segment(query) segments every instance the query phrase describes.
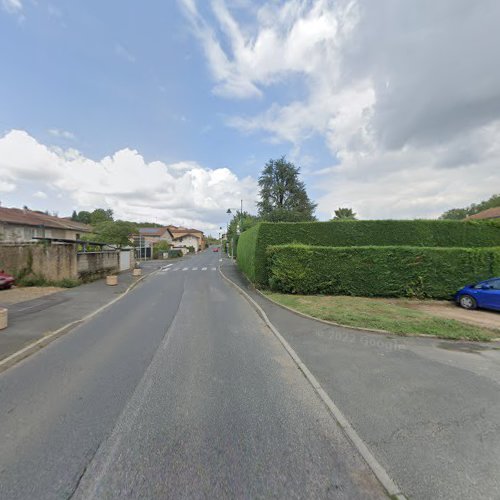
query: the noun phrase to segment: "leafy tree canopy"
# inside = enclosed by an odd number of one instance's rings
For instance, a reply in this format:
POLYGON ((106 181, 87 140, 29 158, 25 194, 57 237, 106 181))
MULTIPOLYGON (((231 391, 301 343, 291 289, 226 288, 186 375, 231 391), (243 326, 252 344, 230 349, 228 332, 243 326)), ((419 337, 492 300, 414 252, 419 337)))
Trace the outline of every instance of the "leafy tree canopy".
POLYGON ((95 241, 117 245, 126 246, 131 244, 130 237, 133 232, 134 232, 135 228, 134 224, 126 221, 111 221, 103 221, 98 223, 93 226, 94 233, 87 237, 89 241, 95 241))
POLYGON ((338 209, 334 211, 334 216, 332 220, 356 220, 356 215, 351 208, 338 208, 338 209))
POLYGON ((113 210, 109 209, 105 209, 99 208, 97 209, 96 209, 91 213, 90 220, 91 225, 95 225, 106 221, 113 221, 113 210))
POLYGON ((285 156, 276 160, 272 159, 268 161, 259 179, 260 193, 261 200, 258 204, 259 212, 259 216, 264 220, 275 222, 284 221, 310 221, 315 220, 314 213, 316 206, 309 198, 306 191, 304 183, 299 179, 300 169, 290 162, 286 161, 285 156))
POLYGON ((472 204, 467 207, 461 208, 454 208, 447 211, 442 214, 439 218, 444 219, 461 220, 467 217, 478 213, 490 208, 500 207, 500 194, 495 194, 488 199, 481 202, 477 204, 472 204))

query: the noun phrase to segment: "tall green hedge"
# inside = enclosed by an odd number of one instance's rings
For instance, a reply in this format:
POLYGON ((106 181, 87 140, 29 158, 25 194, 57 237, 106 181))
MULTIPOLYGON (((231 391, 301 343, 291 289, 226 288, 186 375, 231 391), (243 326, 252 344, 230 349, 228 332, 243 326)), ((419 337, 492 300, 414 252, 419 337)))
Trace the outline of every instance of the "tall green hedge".
POLYGON ((251 281, 255 281, 256 279, 255 268, 256 270, 255 262, 257 239, 260 225, 259 224, 247 230, 242 233, 239 238, 238 243, 237 261, 239 266, 251 281))
POLYGON ((260 285, 267 285, 268 281, 266 266, 266 247, 273 245, 280 245, 290 243, 302 243, 307 245, 340 247, 363 246, 396 246, 400 245, 426 247, 481 247, 500 246, 500 226, 484 221, 420 220, 375 220, 373 221, 339 221, 304 223, 262 223, 241 234, 238 251, 238 262, 241 268, 250 279, 260 285))
POLYGON ((269 284, 272 289, 288 293, 394 297, 409 297, 446 299, 464 285, 500 275, 500 247, 484 248, 435 248, 398 246, 382 247, 328 247, 297 245, 270 246, 267 251, 268 256, 269 284))

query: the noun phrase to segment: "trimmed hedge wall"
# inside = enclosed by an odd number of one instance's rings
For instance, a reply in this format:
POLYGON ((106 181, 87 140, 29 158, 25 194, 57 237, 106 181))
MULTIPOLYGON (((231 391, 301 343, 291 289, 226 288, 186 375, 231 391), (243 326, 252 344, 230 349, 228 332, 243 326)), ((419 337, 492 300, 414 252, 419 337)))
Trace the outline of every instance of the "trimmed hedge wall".
POLYGON ((237 261, 239 266, 246 276, 252 281, 256 281, 256 269, 255 260, 257 252, 257 239, 259 232, 260 224, 258 224, 243 232, 240 236, 238 242, 237 261))
POLYGON ((430 248, 401 246, 379 247, 328 247, 297 245, 270 246, 267 251, 268 258, 269 284, 273 290, 289 293, 392 297, 407 297, 448 299, 460 288, 467 284, 500 275, 500 247, 492 248, 430 248))
POLYGON ((260 223, 241 234, 238 244, 238 264, 251 281, 265 286, 269 283, 266 266, 266 247, 273 245, 280 245, 290 243, 302 243, 307 245, 341 247, 362 246, 397 246, 402 245, 424 247, 485 247, 500 246, 500 226, 492 222, 481 221, 421 220, 375 220, 371 221, 340 221, 301 223, 260 223))

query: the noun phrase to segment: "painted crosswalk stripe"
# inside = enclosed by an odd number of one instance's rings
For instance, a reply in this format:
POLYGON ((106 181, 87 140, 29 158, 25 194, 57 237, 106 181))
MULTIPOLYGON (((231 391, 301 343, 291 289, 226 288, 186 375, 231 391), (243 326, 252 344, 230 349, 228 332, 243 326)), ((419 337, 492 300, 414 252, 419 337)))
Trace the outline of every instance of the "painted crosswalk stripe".
POLYGON ((189 269, 189 268, 186 267, 181 270, 186 271, 189 269))
POLYGON ((202 270, 202 271, 206 271, 207 269, 207 267, 203 267, 202 270))

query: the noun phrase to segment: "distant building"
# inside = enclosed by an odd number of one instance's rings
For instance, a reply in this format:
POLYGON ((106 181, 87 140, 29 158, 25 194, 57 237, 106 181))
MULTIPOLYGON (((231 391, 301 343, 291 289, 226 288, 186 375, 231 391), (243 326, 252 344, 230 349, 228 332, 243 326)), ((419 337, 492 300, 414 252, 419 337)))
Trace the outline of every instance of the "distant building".
POLYGON ((476 214, 467 217, 467 219, 500 219, 500 207, 496 207, 494 208, 490 208, 476 214))
POLYGON ((147 249, 143 253, 150 255, 149 249, 159 242, 164 241, 170 244, 173 248, 177 248, 186 250, 192 246, 197 253, 205 247, 205 239, 202 231, 195 229, 170 225, 163 227, 149 227, 139 228, 139 232, 134 237, 136 247, 147 249))
POLYGON ((73 221, 70 219, 48 215, 42 212, 24 209, 0 207, 0 242, 23 242, 34 241, 34 238, 52 238, 72 240, 80 239, 81 235, 92 231, 90 226, 85 224, 73 221))

